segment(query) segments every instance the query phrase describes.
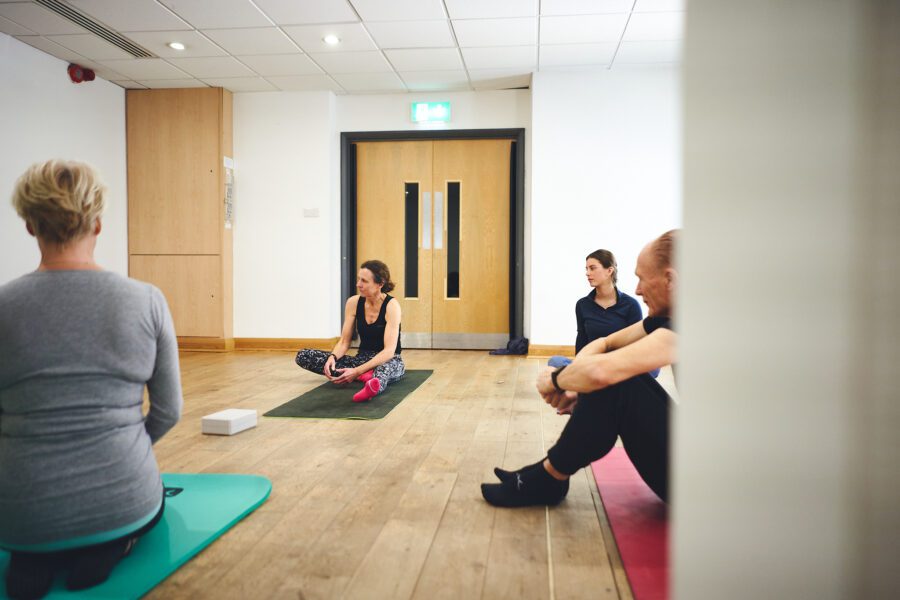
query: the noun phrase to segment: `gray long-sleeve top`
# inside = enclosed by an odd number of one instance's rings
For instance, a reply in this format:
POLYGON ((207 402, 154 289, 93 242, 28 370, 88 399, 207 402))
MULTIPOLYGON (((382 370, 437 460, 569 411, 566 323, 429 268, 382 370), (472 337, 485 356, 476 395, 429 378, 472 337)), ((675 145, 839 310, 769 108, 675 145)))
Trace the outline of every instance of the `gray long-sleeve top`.
POLYGON ((158 507, 162 494, 160 475, 151 446, 179 420, 182 405, 177 346, 172 320, 164 296, 156 287, 105 271, 51 271, 30 273, 0 287, 0 545, 26 546, 53 543, 106 532, 137 522, 158 507), (150 408, 145 418, 142 411, 144 385, 149 390, 150 408))

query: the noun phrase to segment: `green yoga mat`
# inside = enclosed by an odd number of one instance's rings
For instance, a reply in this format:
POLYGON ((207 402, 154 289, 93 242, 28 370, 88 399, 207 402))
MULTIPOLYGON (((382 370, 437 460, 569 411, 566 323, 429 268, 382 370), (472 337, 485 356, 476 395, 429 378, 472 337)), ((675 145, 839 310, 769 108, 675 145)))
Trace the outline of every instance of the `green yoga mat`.
MULTIPOLYGON (((152 530, 142 537, 129 556, 124 558, 115 568, 107 581, 98 586, 72 593, 64 588, 64 576, 58 575, 47 598, 131 599, 141 597, 264 502, 268 497, 272 486, 268 478, 251 475, 213 474, 163 474, 162 478, 166 491, 165 509, 162 519, 152 530)), ((4 579, 9 558, 9 553, 0 551, 0 572, 4 579)), ((4 583, 0 587, 0 598, 7 598, 4 583)))
POLYGON ((350 419, 369 420, 383 418, 409 394, 419 387, 433 372, 433 370, 408 370, 400 381, 390 384, 383 392, 367 402, 353 403, 352 395, 362 388, 361 384, 355 382, 345 386, 338 386, 330 382, 324 384, 265 413, 264 416, 271 417, 350 419))

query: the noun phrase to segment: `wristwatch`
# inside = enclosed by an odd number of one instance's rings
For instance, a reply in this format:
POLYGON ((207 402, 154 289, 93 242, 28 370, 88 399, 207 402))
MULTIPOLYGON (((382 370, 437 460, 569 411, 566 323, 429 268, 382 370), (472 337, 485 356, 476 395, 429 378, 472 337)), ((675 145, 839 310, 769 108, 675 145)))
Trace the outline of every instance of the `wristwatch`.
POLYGON ((556 390, 560 392, 566 391, 559 385, 557 380, 559 375, 568 365, 563 365, 565 366, 560 367, 551 373, 551 380, 553 385, 556 390))

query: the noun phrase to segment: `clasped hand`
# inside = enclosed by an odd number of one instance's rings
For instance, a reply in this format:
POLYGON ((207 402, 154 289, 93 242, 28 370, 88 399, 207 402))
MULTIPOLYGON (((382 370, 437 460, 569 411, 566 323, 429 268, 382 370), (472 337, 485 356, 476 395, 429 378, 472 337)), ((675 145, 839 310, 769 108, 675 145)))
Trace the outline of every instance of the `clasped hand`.
POLYGON ((569 391, 560 391, 554 386, 551 377, 551 373, 556 369, 548 367, 538 375, 536 386, 538 391, 546 403, 552 406, 562 413, 577 401, 579 395, 575 392, 569 391))
POLYGON ((337 375, 332 375, 336 360, 330 355, 323 368, 323 374, 332 382, 340 385, 349 383, 358 378, 358 372, 356 368, 335 369, 334 371, 337 375))

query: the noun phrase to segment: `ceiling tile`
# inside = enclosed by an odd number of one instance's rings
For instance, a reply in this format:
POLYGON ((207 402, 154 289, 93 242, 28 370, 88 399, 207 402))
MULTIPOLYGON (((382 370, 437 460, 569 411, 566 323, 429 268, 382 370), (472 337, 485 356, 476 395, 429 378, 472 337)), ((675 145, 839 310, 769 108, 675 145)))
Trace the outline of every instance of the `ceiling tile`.
POLYGON ((442 19, 446 18, 441 0, 350 0, 363 21, 412 21, 442 19))
POLYGON ((609 70, 624 71, 622 70, 639 71, 665 70, 669 71, 676 70, 680 67, 680 62, 664 62, 642 63, 621 63, 616 60, 609 70))
POLYGON ((102 60, 123 59, 132 58, 131 54, 107 42, 103 39, 93 34, 79 34, 75 35, 63 35, 45 36, 50 40, 92 60, 102 60))
POLYGON ((684 12, 649 12, 632 14, 626 29, 623 41, 654 41, 679 40, 683 38, 684 26, 684 12))
POLYGON ((462 70, 455 70, 451 71, 427 71, 405 72, 398 73, 410 91, 437 91, 466 90, 471 89, 466 71, 462 70))
POLYGON ((3 17, 0 17, 0 32, 5 33, 10 36, 25 35, 34 35, 35 32, 3 17))
POLYGON ((173 58, 167 60, 173 65, 200 79, 215 78, 241 77, 252 75, 251 71, 232 57, 222 57, 186 58, 173 58))
POLYGON ((147 89, 147 87, 137 82, 132 81, 128 80, 110 80, 110 82, 115 84, 123 88, 128 89, 147 89))
POLYGON ((35 48, 62 60, 69 62, 78 62, 86 58, 73 51, 43 37, 39 36, 17 36, 16 39, 35 48))
POLYGON ((624 63, 676 63, 681 61, 681 41, 634 41, 632 42, 622 42, 615 58, 615 64, 624 63))
POLYGON ((453 27, 460 47, 479 47, 502 46, 532 45, 537 42, 537 17, 525 17, 524 18, 457 20, 453 22, 453 27))
POLYGON ((303 75, 299 76, 290 76, 266 77, 269 81, 280 89, 286 91, 305 91, 328 90, 339 92, 343 90, 335 81, 326 75, 303 75))
POLYGON ((686 3, 685 0, 637 0, 634 7, 634 12, 672 11, 684 11, 686 3))
POLYGON ((143 87, 154 89, 181 88, 192 88, 207 87, 209 86, 205 83, 196 79, 186 79, 164 80, 145 80, 138 82, 143 87))
POLYGON ((359 19, 347 0, 255 0, 256 5, 278 25, 287 25, 321 23, 358 22, 359 19))
POLYGON ((197 29, 233 28, 246 27, 263 27, 272 25, 271 21, 249 0, 158 0, 197 29))
POLYGON ((187 24, 154 0, 128 0, 124 1, 106 0, 68 0, 75 8, 96 20, 119 32, 176 30, 187 28, 187 24))
POLYGON ((208 30, 201 32, 220 46, 233 55, 276 54, 286 54, 299 52, 297 46, 282 31, 274 27, 261 28, 208 30))
POLYGON ((248 92, 277 91, 276 87, 264 79, 259 77, 238 77, 236 78, 204 78, 203 81, 213 87, 221 87, 233 92, 248 92))
POLYGON ((4 17, 9 20, 38 34, 44 35, 67 34, 85 34, 86 30, 38 5, 30 3, 1 3, 0 8, 0 16, 4 17))
POLYGON ((306 54, 289 54, 287 55, 270 55, 236 56, 240 61, 262 76, 281 76, 294 75, 321 74, 321 69, 313 63, 306 54))
POLYGON ((361 24, 324 24, 293 26, 286 26, 282 29, 308 53, 339 52, 355 51, 376 50, 377 47, 361 24), (330 46, 324 42, 323 38, 328 35, 335 35, 342 41, 334 46, 330 46))
POLYGON ((164 60, 157 58, 150 58, 146 59, 140 59, 118 60, 102 61, 102 64, 120 73, 126 77, 136 81, 141 81, 147 79, 179 79, 190 78, 190 75, 182 71, 164 60))
POLYGON ((614 57, 618 44, 614 42, 606 42, 608 43, 585 44, 541 45, 540 50, 540 69, 545 71, 545 67, 590 65, 609 65, 614 57))
POLYGON ((540 8, 542 16, 557 15, 579 15, 590 14, 623 13, 630 12, 635 0, 541 0, 540 8))
POLYGON ((538 0, 445 0, 446 5, 451 19, 477 19, 538 16, 538 0))
POLYGON ((547 17, 541 17, 540 30, 540 44, 548 44, 594 43, 607 42, 618 42, 621 38, 628 18, 628 14, 611 14, 609 15, 594 15, 547 17))
POLYGON ((199 57, 222 56, 228 54, 197 31, 179 31, 141 32, 128 33, 128 38, 158 56, 164 58, 199 57), (185 50, 181 51, 175 50, 166 45, 171 42, 179 42, 185 45, 185 50))
POLYGON ((392 72, 392 68, 380 51, 368 51, 364 52, 325 53, 309 55, 317 64, 329 74, 346 73, 375 73, 392 72))
POLYGON ((333 75, 334 78, 345 90, 355 92, 365 92, 406 91, 405 87, 397 75, 393 73, 364 73, 362 74, 347 74, 333 75))
POLYGON ((462 49, 467 69, 494 69, 517 68, 534 69, 537 64, 537 50, 535 46, 515 46, 509 47, 467 48, 462 49))
POLYGON ((445 49, 409 49, 385 50, 384 52, 390 62, 397 71, 423 71, 456 70, 462 69, 463 65, 459 55, 459 51, 455 48, 445 49))
POLYGON ((376 22, 366 23, 366 27, 380 48, 425 48, 454 47, 455 45, 448 21, 444 20, 385 22, 376 22))
POLYGON ((477 90, 494 89, 506 89, 530 86, 532 75, 530 71, 523 72, 521 69, 496 69, 474 70, 470 69, 469 74, 473 88, 477 90))

